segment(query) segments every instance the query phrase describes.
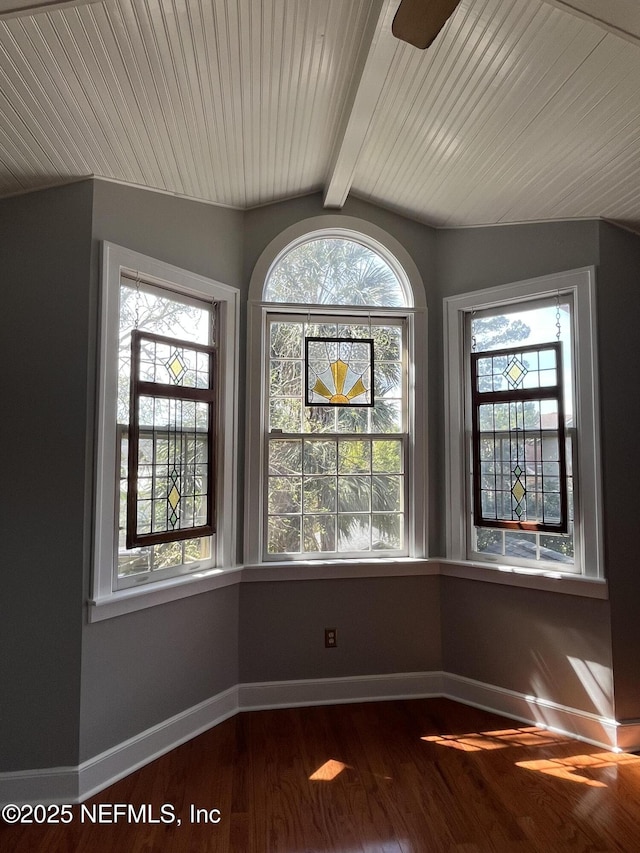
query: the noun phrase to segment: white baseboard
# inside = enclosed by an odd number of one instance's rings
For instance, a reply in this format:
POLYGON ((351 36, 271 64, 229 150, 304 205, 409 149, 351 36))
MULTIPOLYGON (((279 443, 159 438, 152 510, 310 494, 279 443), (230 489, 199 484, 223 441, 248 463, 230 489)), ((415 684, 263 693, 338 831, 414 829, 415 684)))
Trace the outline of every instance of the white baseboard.
POLYGON ((238 688, 234 686, 208 700, 202 702, 81 764, 78 769, 78 800, 82 801, 157 758, 236 714, 238 710, 237 692, 238 688))
POLYGON ((243 711, 328 704, 340 704, 367 701, 380 701, 392 699, 423 698, 443 695, 443 672, 419 672, 415 673, 402 673, 309 680, 285 681, 239 684, 239 709, 243 711))
POLYGON ((11 803, 21 804, 26 803, 73 803, 79 801, 78 792, 78 767, 72 766, 0 773, 0 805, 11 803))
POLYGON ((67 767, 42 770, 0 773, 0 804, 13 803, 74 803, 81 802, 171 750, 236 714, 238 710, 237 693, 238 688, 235 686, 152 727, 75 767, 67 767))
POLYGON ((457 675, 446 673, 444 677, 444 686, 443 695, 459 702, 503 715, 530 724, 534 724, 607 749, 617 748, 618 724, 615 720, 599 715, 569 707, 547 700, 477 681, 457 675))
POLYGON ((614 720, 453 674, 435 671, 321 679, 239 684, 145 731, 75 767, 67 767, 0 773, 0 803, 69 803, 82 802, 132 772, 241 711, 277 708, 442 696, 527 723, 540 725, 607 749, 616 748, 632 751, 640 745, 640 720, 629 721, 621 725, 614 720))
POLYGON ((624 752, 640 752, 640 719, 632 719, 628 720, 623 720, 618 723, 617 747, 624 752))

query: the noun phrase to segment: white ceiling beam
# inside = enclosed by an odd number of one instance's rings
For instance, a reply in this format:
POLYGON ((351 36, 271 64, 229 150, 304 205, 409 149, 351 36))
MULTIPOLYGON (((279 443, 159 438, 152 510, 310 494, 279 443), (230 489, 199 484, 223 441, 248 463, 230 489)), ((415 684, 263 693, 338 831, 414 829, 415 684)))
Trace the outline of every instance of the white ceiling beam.
POLYGON ((0 0, 0 20, 4 19, 36 14, 42 12, 46 12, 58 9, 82 5, 95 2, 100 2, 100 0, 0 0))
POLYGON ((390 38, 391 24, 400 0, 374 0, 363 35, 353 80, 347 98, 340 127, 333 147, 324 194, 324 206, 330 208, 342 208, 351 187, 359 156, 398 43, 396 39, 390 38))

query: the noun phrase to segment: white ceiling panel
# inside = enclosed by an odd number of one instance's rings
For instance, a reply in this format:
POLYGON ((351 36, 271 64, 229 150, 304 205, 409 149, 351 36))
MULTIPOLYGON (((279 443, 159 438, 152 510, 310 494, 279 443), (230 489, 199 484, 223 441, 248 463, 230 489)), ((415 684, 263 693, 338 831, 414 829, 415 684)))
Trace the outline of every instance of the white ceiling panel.
POLYGON ((627 38, 634 39, 640 39, 640 4, 635 0, 585 0, 547 0, 565 11, 596 21, 610 31, 627 38))
POLYGON ((0 196, 94 175, 242 209, 323 189, 327 206, 340 207, 350 192, 434 225, 447 226, 602 216, 640 230, 640 4, 631 0, 501 0, 464 0, 429 50, 420 51, 394 39, 389 28, 399 0, 161 0, 51 1, 48 12, 27 9, 33 0, 0 0, 0 196))
POLYGON ((629 208, 629 197, 617 212, 611 183, 617 173, 620 184, 640 190, 640 172, 633 152, 639 153, 638 120, 640 116, 640 48, 619 39, 594 24, 565 13, 548 4, 526 0, 468 0, 462 3, 431 51, 422 55, 408 47, 397 48, 394 71, 376 110, 351 190, 368 199, 382 198, 393 207, 439 225, 478 224, 539 219, 623 214, 640 222, 640 207, 629 208))
POLYGON ((240 0, 115 0, 0 22, 0 129, 4 131, 0 151, 0 173, 3 186, 14 191, 91 173, 241 208, 321 188, 370 3, 335 0, 240 0))

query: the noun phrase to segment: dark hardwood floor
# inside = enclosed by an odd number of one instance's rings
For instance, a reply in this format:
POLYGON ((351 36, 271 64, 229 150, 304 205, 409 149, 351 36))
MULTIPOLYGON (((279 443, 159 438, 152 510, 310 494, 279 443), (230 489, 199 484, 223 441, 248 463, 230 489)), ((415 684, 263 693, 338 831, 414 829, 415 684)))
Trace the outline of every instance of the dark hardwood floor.
POLYGON ((640 757, 616 754, 446 700, 413 700, 242 713, 134 773, 74 809, 70 825, 0 825, 0 850, 4 853, 85 853, 312 853, 534 853, 640 851, 640 757), (133 813, 118 814, 113 804, 131 805, 133 813), (146 823, 134 823, 147 803, 146 823))

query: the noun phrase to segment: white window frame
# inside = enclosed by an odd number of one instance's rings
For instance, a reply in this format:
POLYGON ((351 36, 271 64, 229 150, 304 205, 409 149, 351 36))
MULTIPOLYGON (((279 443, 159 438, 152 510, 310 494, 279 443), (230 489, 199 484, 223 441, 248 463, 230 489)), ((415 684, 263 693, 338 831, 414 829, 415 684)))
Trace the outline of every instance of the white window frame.
POLYGON ((472 501, 468 450, 470 439, 466 416, 466 400, 468 361, 465 345, 465 324, 471 312, 502 307, 511 308, 518 303, 570 294, 573 301, 575 391, 575 431, 577 444, 576 499, 576 566, 564 570, 560 563, 552 568, 537 566, 533 561, 521 571, 531 574, 602 579, 604 574, 602 536, 600 441, 597 356, 595 270, 589 267, 445 298, 444 307, 446 505, 447 509, 446 559, 457 563, 498 569, 515 568, 504 557, 474 553, 471 561, 467 522, 472 501))
POLYGON ((363 220, 341 215, 326 215, 296 223, 273 240, 259 258, 251 279, 248 310, 247 399, 247 428, 245 482, 245 565, 265 568, 281 566, 328 566, 327 577, 339 576, 340 567, 359 565, 364 567, 363 574, 396 574, 393 564, 425 560, 427 551, 426 533, 427 527, 426 487, 427 384, 426 367, 427 339, 427 318, 423 284, 416 266, 402 245, 381 229, 363 220), (399 278, 407 299, 407 308, 375 307, 364 309, 364 315, 407 319, 408 381, 406 478, 406 557, 389 557, 383 552, 370 552, 363 557, 307 554, 267 557, 263 522, 266 516, 264 480, 266 468, 265 411, 266 344, 269 314, 315 314, 336 316, 353 316, 361 312, 354 306, 305 305, 262 301, 264 289, 272 268, 284 254, 304 242, 331 237, 353 240, 367 246, 383 257, 399 278))
POLYGON ((200 592, 220 584, 215 577, 236 564, 237 467, 237 428, 239 291, 232 287, 105 241, 102 245, 101 302, 101 325, 97 407, 98 411, 97 433, 94 546, 92 584, 89 612, 89 621, 96 621, 200 592), (139 277, 149 284, 180 295, 218 303, 217 334, 220 385, 216 431, 217 438, 216 527, 211 564, 202 569, 155 580, 151 577, 137 586, 117 589, 116 577, 117 547, 116 525, 118 488, 116 416, 120 282, 123 273, 139 277))
MULTIPOLYGON (((401 440, 403 449, 403 546, 399 553, 386 550, 351 552, 304 552, 285 554, 269 554, 266 547, 268 513, 264 513, 262 521, 263 562, 336 560, 357 559, 372 559, 403 556, 410 556, 411 532, 408 489, 412 479, 411 464, 410 424, 412 420, 408 376, 404 376, 402 418, 404 429, 397 433, 300 433, 293 436, 286 434, 282 438, 306 438, 322 440, 401 440)), ((287 304, 267 302, 265 316, 265 342, 269 340, 269 327, 272 322, 307 321, 322 323, 343 322, 366 326, 367 322, 400 322, 403 333, 405 370, 408 374, 409 342, 413 337, 413 310, 406 308, 359 308, 355 306, 328 307, 313 305, 300 305, 295 308, 287 304)), ((265 405, 263 431, 265 468, 262 473, 263 505, 268 501, 268 447, 269 443, 268 422, 269 416, 265 405)), ((269 360, 265 352, 263 384, 266 402, 267 396, 269 360)), ((273 434, 272 438, 278 440, 282 436, 273 434)))

